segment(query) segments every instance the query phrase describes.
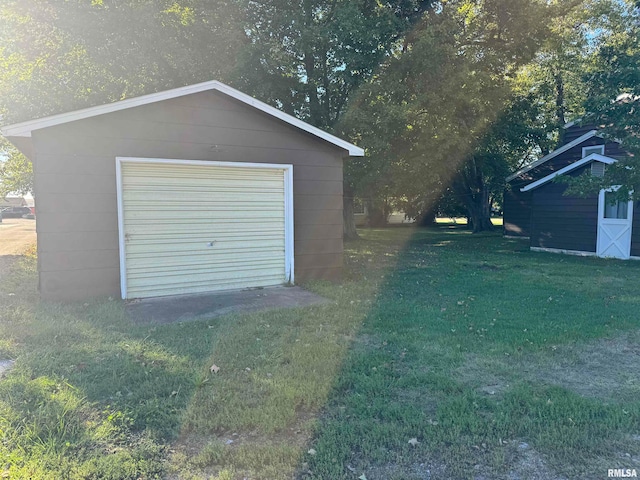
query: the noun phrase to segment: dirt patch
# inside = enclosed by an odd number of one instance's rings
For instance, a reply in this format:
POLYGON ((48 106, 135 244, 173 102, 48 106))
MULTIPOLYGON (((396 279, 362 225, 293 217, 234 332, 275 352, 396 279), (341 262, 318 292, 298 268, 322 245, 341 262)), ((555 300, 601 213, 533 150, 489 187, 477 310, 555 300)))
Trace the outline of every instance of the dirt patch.
POLYGON ((0 224, 0 256, 9 255, 21 255, 32 245, 36 243, 36 224, 35 220, 27 219, 17 219, 9 218, 3 220, 0 224))
MULTIPOLYGON (((543 456, 525 442, 519 441, 512 441, 502 447, 502 451, 507 467, 504 471, 499 471, 494 468, 483 463, 483 459, 477 458, 478 463, 473 466, 472 472, 464 477, 476 480, 567 480, 567 478, 554 472, 548 465, 543 456)), ((450 478, 460 478, 458 474, 452 472, 452 466, 432 458, 418 464, 406 465, 386 465, 367 469, 365 473, 367 480, 379 480, 400 479, 423 480, 450 478)), ((348 466, 356 478, 361 472, 348 466)), ((467 457, 464 461, 474 461, 467 457)))
POLYGON ((516 380, 524 380, 563 387, 585 397, 596 398, 610 402, 622 402, 635 401, 640 394, 640 378, 637 374, 640 369, 640 332, 633 332, 584 344, 559 346, 546 352, 527 355, 517 358, 509 357, 504 359, 469 356, 463 365, 455 373, 462 383, 473 386, 478 392, 488 395, 500 395, 516 380))

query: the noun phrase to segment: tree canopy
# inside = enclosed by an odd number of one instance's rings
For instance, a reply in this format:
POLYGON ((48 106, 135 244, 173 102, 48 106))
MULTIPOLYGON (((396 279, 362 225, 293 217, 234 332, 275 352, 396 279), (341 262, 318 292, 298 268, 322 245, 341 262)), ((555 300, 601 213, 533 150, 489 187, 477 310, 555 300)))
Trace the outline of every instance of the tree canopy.
MULTIPOLYGON (((387 208, 401 209, 413 217, 430 217, 445 196, 465 211, 476 231, 490 228, 490 206, 498 202, 506 174, 554 148, 562 140, 563 122, 580 116, 602 125, 604 134, 622 140, 635 157, 608 170, 606 179, 640 193, 640 175, 631 160, 640 154, 638 128, 638 2, 617 0, 268 0, 51 0, 5 0, 0 9, 0 112, 4 124, 217 78, 316 126, 345 137, 365 148, 368 155, 345 163, 345 213, 348 220, 354 194, 368 201, 372 215, 377 211, 382 222, 387 208)), ((6 160, 0 172, 4 190, 24 191, 30 174, 28 163, 15 149, 2 145, 6 160)), ((584 183, 571 186, 582 193, 598 186, 584 183)))

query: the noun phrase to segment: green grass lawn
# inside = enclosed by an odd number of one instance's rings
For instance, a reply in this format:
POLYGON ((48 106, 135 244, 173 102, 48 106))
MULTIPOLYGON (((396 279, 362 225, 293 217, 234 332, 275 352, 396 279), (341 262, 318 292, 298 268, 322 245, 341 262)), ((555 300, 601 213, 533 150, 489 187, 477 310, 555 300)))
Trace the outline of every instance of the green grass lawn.
POLYGON ((50 478, 133 479, 166 478, 271 479, 298 478, 321 479, 516 479, 606 478, 609 468, 640 468, 640 357, 638 321, 640 263, 531 253, 524 242, 493 235, 473 235, 452 225, 428 230, 405 228, 362 231, 362 239, 345 245, 346 274, 343 284, 313 283, 306 287, 334 301, 330 304, 161 326, 132 326, 120 301, 106 299, 82 304, 62 305, 35 302, 35 258, 26 256, 0 286, 0 358, 16 358, 15 367, 0 383, 0 478, 50 478))

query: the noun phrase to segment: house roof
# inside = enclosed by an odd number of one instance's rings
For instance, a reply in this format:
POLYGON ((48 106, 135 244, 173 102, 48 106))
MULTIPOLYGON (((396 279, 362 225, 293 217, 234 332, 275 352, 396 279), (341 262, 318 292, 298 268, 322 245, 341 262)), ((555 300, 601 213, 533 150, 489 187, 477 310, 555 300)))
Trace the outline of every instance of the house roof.
POLYGON ((26 200, 22 197, 6 197, 4 198, 0 197, 0 206, 26 206, 27 204, 26 200))
POLYGON ((529 171, 537 167, 576 146, 597 135, 597 130, 591 130, 585 134, 553 151, 529 165, 519 170, 505 179, 508 182, 529 171))
POLYGON ((551 181, 556 177, 570 172, 586 164, 596 161, 607 164, 613 164, 616 160, 610 157, 595 153, 592 154, 540 179, 531 183, 520 189, 523 193, 537 188, 551 181))
POLYGON ((6 137, 31 137, 32 132, 36 130, 139 106, 210 90, 218 91, 319 138, 348 151, 350 156, 364 156, 364 150, 350 143, 283 112, 233 88, 217 81, 210 81, 127 99, 111 103, 68 112, 0 127, 0 133, 6 137))

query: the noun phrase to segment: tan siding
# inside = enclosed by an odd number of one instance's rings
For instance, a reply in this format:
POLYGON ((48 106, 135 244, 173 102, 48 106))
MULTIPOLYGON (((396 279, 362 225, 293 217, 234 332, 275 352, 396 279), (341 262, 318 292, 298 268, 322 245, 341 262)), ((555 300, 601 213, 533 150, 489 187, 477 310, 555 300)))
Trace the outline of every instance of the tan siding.
MULTIPOLYGON (((48 258, 60 251, 76 251, 81 259, 86 252, 98 252, 104 259, 118 246, 117 232, 115 156, 290 164, 294 164, 294 199, 295 227, 296 279, 302 281, 317 278, 340 278, 340 267, 301 268, 315 262, 308 259, 297 260, 305 255, 336 253, 341 259, 342 220, 342 159, 347 153, 310 135, 219 94, 205 92, 198 94, 131 109, 33 132, 33 141, 39 161, 35 167, 35 181, 39 202, 37 223, 40 261, 49 268, 61 268, 56 272, 42 272, 41 289, 46 298, 79 298, 96 295, 119 295, 119 269, 110 267, 71 271, 78 265, 48 258)), ((331 265, 338 265, 337 260, 331 258, 331 265)))
POLYGON ((342 210, 305 210, 299 209, 295 211, 294 216, 295 224, 300 226, 305 225, 342 225, 343 219, 343 214, 342 210))
POLYGON ((41 212, 38 206, 37 220, 38 242, 44 245, 49 241, 47 236, 42 237, 41 234, 54 233, 83 232, 117 232, 117 212, 114 205, 113 213, 84 213, 80 214, 63 212, 41 212))
POLYGON ((117 297, 120 291, 119 276, 119 269, 99 268, 101 269, 69 270, 61 270, 53 272, 47 272, 41 271, 40 276, 40 290, 41 294, 45 299, 58 300, 80 300, 88 297, 107 296, 117 297))
POLYGON ((342 255, 330 253, 332 254, 319 254, 299 255, 296 260, 298 268, 302 270, 317 268, 338 268, 342 267, 343 263, 342 255))
POLYGON ((115 176, 115 159, 111 155, 113 152, 106 154, 96 155, 92 148, 92 152, 81 156, 71 153, 50 151, 39 155, 42 160, 38 166, 38 175, 49 174, 98 175, 115 176), (60 162, 63 157, 65 162, 60 162))
POLYGON ((328 181, 343 182, 343 173, 341 168, 335 167, 318 167, 306 165, 302 166, 297 166, 295 173, 296 180, 328 181))
POLYGON ((306 239, 294 242, 296 251, 311 251, 320 254, 337 254, 342 255, 343 251, 343 242, 341 237, 336 239, 324 239, 320 240, 314 239, 306 239))
MULTIPOLYGON (((169 141, 160 137, 153 139, 121 138, 93 136, 84 138, 82 143, 87 142, 86 146, 78 145, 79 140, 72 131, 58 133, 47 130, 40 132, 34 132, 41 142, 47 144, 46 154, 54 162, 59 162, 61 157, 85 160, 91 157, 110 157, 117 151, 127 152, 120 156, 225 161, 237 161, 263 163, 277 163, 314 166, 315 165, 338 166, 337 157, 335 162, 328 163, 329 154, 320 148, 313 150, 290 149, 285 146, 278 148, 265 148, 258 146, 234 145, 227 143, 227 139, 211 137, 209 142, 195 144, 178 141, 169 141), (78 147, 86 149, 86 154, 78 155, 78 147), (218 145, 217 150, 212 147, 218 145)), ((66 169, 65 165, 61 163, 60 167, 66 169)))
POLYGON ((38 179, 39 189, 48 194, 54 193, 101 194, 113 194, 115 185, 115 177, 111 175, 70 174, 54 173, 42 174, 38 173, 38 179))
POLYGON ((301 269, 297 274, 297 280, 303 282, 313 280, 324 280, 337 281, 342 278, 342 267, 336 267, 330 268, 321 267, 317 268, 301 269))
POLYGON ((99 269, 107 268, 108 269, 115 269, 119 268, 119 256, 117 248, 112 250, 66 251, 60 251, 53 255, 45 255, 40 264, 41 271, 52 272, 72 270, 99 269))
POLYGON ((54 254, 58 252, 89 252, 113 249, 113 245, 118 245, 118 236, 117 231, 101 232, 64 232, 60 233, 46 232, 46 242, 38 242, 39 250, 41 254, 54 254))
POLYGON ((301 195, 342 195, 343 182, 329 181, 299 180, 294 183, 294 194, 301 195))
POLYGON ((80 213, 113 213, 116 202, 116 195, 112 193, 103 194, 97 193, 87 193, 83 194, 73 193, 64 193, 42 192, 38 197, 39 213, 53 212, 80 213))
POLYGON ((300 194, 295 196, 295 206, 296 210, 310 211, 327 209, 328 210, 342 210, 343 206, 342 197, 337 195, 302 195, 300 194))

